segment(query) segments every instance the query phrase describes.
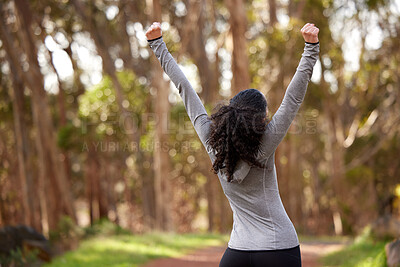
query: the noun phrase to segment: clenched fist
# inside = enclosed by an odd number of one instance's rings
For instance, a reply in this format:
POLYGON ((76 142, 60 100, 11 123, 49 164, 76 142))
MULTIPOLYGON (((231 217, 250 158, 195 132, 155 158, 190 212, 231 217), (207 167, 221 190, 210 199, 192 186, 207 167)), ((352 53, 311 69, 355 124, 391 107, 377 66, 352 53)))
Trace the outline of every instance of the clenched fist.
POLYGON ((311 43, 315 43, 319 42, 318 37, 319 29, 312 24, 310 23, 306 23, 301 30, 301 32, 305 41, 311 43))
POLYGON ((146 32, 145 34, 147 38, 147 40, 150 40, 155 39, 161 36, 162 36, 161 28, 161 24, 158 22, 153 22, 153 23, 146 32))

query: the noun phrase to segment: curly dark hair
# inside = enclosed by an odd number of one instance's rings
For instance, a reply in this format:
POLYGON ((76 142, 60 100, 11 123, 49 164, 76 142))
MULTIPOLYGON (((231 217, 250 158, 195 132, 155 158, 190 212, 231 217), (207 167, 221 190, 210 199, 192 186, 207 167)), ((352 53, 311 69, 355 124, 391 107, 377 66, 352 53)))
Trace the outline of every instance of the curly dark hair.
POLYGON ((258 152, 262 136, 268 122, 266 114, 267 110, 267 102, 263 94, 259 91, 255 89, 247 89, 240 92, 231 99, 228 105, 221 104, 216 107, 217 111, 209 117, 212 122, 210 128, 210 136, 207 142, 216 153, 216 159, 211 169, 216 173, 220 170, 226 168, 228 176, 228 182, 232 181, 234 172, 237 162, 241 159, 246 162, 251 166, 265 167, 255 159, 258 152))

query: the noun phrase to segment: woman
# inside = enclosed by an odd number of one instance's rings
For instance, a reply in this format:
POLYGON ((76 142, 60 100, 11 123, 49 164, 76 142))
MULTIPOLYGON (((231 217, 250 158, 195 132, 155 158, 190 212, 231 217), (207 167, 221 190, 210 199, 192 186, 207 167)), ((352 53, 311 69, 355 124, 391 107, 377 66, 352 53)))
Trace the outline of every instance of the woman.
POLYGON ((230 100, 230 104, 220 107, 216 113, 209 117, 200 99, 171 55, 163 41, 160 23, 154 22, 145 34, 149 44, 164 70, 178 89, 183 101, 190 119, 201 141, 209 154, 214 170, 218 175, 223 190, 228 199, 233 212, 233 228, 228 246, 220 262, 220 267, 272 266, 277 267, 301 266, 300 246, 295 229, 284 208, 279 195, 274 158, 276 148, 286 134, 304 98, 309 81, 319 54, 318 28, 308 22, 301 30, 305 43, 304 51, 296 71, 287 89, 282 103, 270 122, 266 121, 267 113, 267 101, 262 93, 254 89, 248 89, 240 92, 230 100))

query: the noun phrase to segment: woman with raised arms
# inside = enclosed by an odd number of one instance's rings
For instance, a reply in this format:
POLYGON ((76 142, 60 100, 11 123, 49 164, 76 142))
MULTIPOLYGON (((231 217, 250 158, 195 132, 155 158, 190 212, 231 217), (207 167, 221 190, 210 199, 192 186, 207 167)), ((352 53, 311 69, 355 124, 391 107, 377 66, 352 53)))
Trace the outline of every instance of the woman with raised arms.
POLYGON ((318 28, 314 24, 308 23, 300 30, 305 42, 305 46, 297 69, 287 89, 281 105, 270 121, 267 120, 267 100, 261 92, 255 89, 248 89, 241 91, 230 100, 229 104, 221 106, 215 113, 209 117, 199 97, 169 52, 162 38, 161 26, 159 22, 154 22, 146 33, 149 45, 166 73, 178 89, 190 119, 211 160, 213 171, 218 175, 220 183, 233 211, 233 227, 227 248, 220 262, 220 267, 244 267, 248 266, 295 267, 301 266, 300 246, 296 231, 284 208, 279 194, 275 164, 275 150, 286 134, 305 96, 306 90, 319 54, 318 28))

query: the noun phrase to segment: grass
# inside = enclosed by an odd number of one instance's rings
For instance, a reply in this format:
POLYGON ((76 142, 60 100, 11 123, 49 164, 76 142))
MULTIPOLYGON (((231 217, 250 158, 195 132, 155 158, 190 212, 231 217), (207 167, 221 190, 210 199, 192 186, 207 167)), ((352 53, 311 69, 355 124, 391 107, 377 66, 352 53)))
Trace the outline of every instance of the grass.
POLYGON ((356 240, 353 244, 347 247, 342 250, 329 254, 322 258, 323 266, 329 266, 352 267, 387 267, 386 263, 385 246, 386 242, 382 241, 374 242, 369 238, 366 239, 356 240))
MULTIPOLYGON (((64 236, 64 240, 68 240, 69 232, 73 232, 84 238, 80 243, 78 249, 66 253, 54 259, 50 264, 44 265, 44 267, 72 266, 77 267, 83 266, 87 267, 116 266, 120 267, 125 266, 139 266, 157 258, 172 257, 178 257, 197 249, 208 246, 217 246, 221 245, 226 246, 229 239, 229 235, 211 234, 183 234, 154 232, 141 235, 134 235, 110 222, 106 221, 100 221, 93 225, 84 229, 79 229, 71 228, 70 223, 66 223, 60 232, 59 236, 64 236)), ((382 241, 377 242, 373 242, 374 238, 371 237, 370 230, 366 229, 366 231, 354 241, 351 245, 347 245, 344 249, 330 254, 321 259, 321 265, 326 266, 357 267, 386 267, 386 258, 384 248, 386 242, 382 241)), ((351 240, 349 237, 313 236, 299 236, 300 242, 336 243, 350 244, 351 240)))
POLYGON ((229 236, 214 234, 184 234, 162 233, 151 233, 142 235, 129 235, 97 236, 82 241, 78 249, 66 253, 54 259, 50 264, 44 265, 44 267, 72 266, 77 267, 83 266, 88 267, 112 266, 116 267, 129 266, 138 266, 156 258, 169 257, 179 257, 195 249, 208 246, 226 245, 229 236))

